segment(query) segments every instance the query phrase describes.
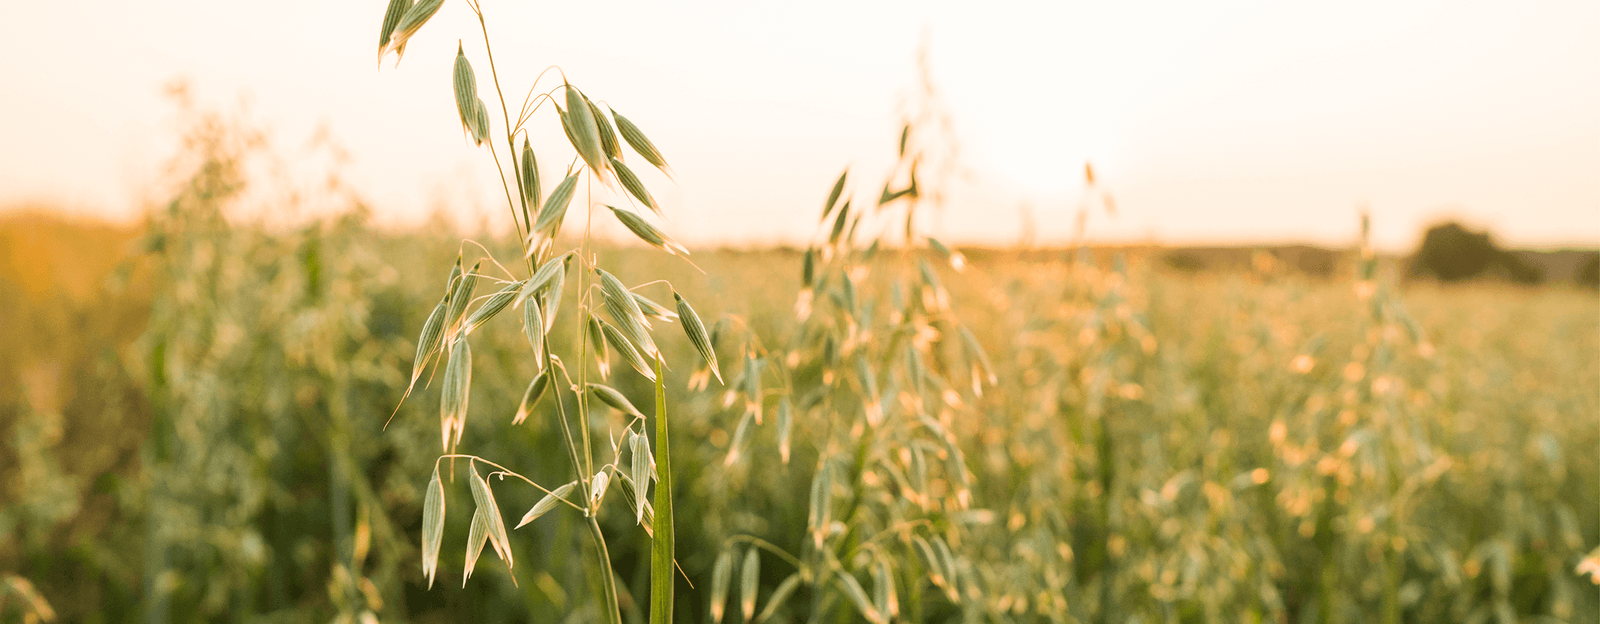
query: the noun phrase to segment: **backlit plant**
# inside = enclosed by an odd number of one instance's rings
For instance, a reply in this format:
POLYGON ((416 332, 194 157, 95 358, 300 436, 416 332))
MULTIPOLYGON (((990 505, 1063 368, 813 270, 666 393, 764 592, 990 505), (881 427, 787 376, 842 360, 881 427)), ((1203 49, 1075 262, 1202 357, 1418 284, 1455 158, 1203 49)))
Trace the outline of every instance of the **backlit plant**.
MULTIPOLYGON (((623 144, 648 165, 668 170, 661 153, 633 122, 565 81, 539 90, 544 74, 536 77, 514 120, 500 89, 481 4, 467 0, 483 29, 485 51, 502 115, 498 137, 463 46, 458 46, 452 75, 459 122, 475 144, 486 148, 496 164, 522 248, 521 260, 508 267, 487 256, 496 271, 485 273, 482 259, 468 269, 458 256, 439 300, 423 327, 409 379, 415 387, 431 362, 442 368, 440 418, 442 451, 426 488, 421 559, 430 586, 437 571, 445 524, 445 482, 454 480, 457 460, 466 460, 464 473, 476 507, 467 540, 463 583, 487 543, 510 567, 514 564, 508 529, 491 483, 511 476, 545 494, 510 531, 560 508, 583 515, 594 543, 602 593, 599 608, 607 622, 621 623, 617 589, 605 538, 597 518, 609 492, 625 498, 627 510, 651 537, 651 622, 671 621, 674 530, 662 354, 652 334, 652 322, 679 323, 712 372, 721 375, 706 329, 689 303, 673 291, 674 309, 632 290, 602 265, 590 246, 593 217, 610 215, 646 243, 675 256, 689 253, 642 215, 645 208, 660 215, 660 207, 627 163, 623 144), (459 451, 467 417, 473 368, 470 338, 474 330, 507 311, 517 311, 529 346, 525 356, 536 369, 511 424, 531 418, 556 418, 571 468, 571 481, 548 488, 500 463, 459 451), (575 152, 562 179, 545 193, 527 127, 548 104, 575 152), (619 390, 603 382, 612 375, 611 351, 633 371, 655 383, 655 432, 653 449, 645 415, 619 390), (568 316, 578 351, 561 358, 551 345, 570 275, 575 275, 576 311, 568 316), (569 249, 562 228, 575 199, 584 224, 581 238, 569 249), (627 207, 600 204, 603 188, 632 204, 627 207), (493 293, 476 297, 478 281, 492 281, 493 293), (604 445, 593 440, 596 430, 609 433, 604 445), (503 138, 503 155, 495 145, 503 138)), ((380 59, 390 51, 401 57, 410 38, 439 10, 443 0, 391 0, 380 33, 380 59)))

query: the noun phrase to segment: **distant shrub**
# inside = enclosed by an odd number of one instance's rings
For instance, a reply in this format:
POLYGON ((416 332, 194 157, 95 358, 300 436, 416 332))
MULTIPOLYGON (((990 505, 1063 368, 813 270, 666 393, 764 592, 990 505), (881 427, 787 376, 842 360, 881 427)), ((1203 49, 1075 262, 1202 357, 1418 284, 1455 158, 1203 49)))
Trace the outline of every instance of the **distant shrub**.
POLYGON ((1498 276, 1520 284, 1536 284, 1543 280, 1543 272, 1498 246, 1488 232, 1474 232, 1453 221, 1428 228, 1420 246, 1411 259, 1407 276, 1412 278, 1431 277, 1444 282, 1454 282, 1490 275, 1498 276))
POLYGON ((1181 252, 1175 252, 1165 255, 1163 259, 1168 268, 1183 273, 1192 273, 1200 271, 1205 268, 1206 264, 1202 259, 1192 254, 1181 252))
POLYGON ((1585 260, 1581 261, 1574 274, 1573 280, 1577 285, 1590 288, 1600 288, 1600 253, 1593 253, 1585 260))

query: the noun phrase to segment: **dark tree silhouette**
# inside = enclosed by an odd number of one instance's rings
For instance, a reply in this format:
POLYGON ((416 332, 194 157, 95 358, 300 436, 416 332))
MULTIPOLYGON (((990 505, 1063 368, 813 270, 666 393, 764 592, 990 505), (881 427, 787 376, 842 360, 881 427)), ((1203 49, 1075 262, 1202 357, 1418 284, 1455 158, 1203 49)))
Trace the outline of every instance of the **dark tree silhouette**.
POLYGON ((1590 288, 1600 288, 1600 253, 1591 253, 1587 259, 1581 262, 1575 272, 1573 280, 1578 285, 1590 288))
POLYGON ((1489 233, 1471 231, 1457 223, 1449 222, 1428 229, 1420 246, 1411 259, 1407 276, 1412 278, 1431 277, 1443 282, 1454 282, 1489 275, 1501 277, 1517 283, 1536 284, 1543 280, 1542 271, 1496 245, 1489 233))

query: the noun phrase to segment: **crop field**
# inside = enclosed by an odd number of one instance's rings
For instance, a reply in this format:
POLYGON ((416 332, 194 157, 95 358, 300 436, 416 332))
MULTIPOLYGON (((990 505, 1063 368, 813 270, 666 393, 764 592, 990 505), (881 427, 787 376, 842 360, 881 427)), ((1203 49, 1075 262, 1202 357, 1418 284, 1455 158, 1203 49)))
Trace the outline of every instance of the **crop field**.
MULTIPOLYGON (((1252 270, 1174 274, 1140 252, 947 249, 934 243, 876 248, 694 252, 694 267, 643 248, 595 244, 593 256, 629 284, 664 278, 700 313, 720 364, 720 382, 673 321, 655 320, 670 424, 679 622, 1124 622, 1587 622, 1599 615, 1591 552, 1600 544, 1600 307, 1592 291, 1558 287, 1401 285, 1389 268, 1352 247, 1345 267, 1329 278, 1304 277, 1261 257, 1252 270)), ((489 558, 462 584, 474 461, 437 459, 443 371, 428 370, 403 404, 420 332, 459 252, 468 266, 485 253, 454 235, 374 230, 359 212, 288 230, 233 222, 224 215, 235 183, 224 160, 207 162, 168 205, 131 230, 15 218, 6 224, 1 374, 0 564, 6 621, 51 615, 62 621, 602 621, 599 570, 582 510, 564 505, 509 533, 507 560, 489 558), (424 574, 424 499, 434 465, 446 484, 437 583, 424 574)), ((518 409, 538 364, 518 323, 486 324, 473 333, 470 397, 457 447, 552 489, 575 478, 551 400, 518 409)), ((623 621, 646 619, 652 539, 621 482, 598 511, 623 621)), ((588 423, 595 455, 629 473, 633 430, 622 410, 596 409, 588 423)), ((648 413, 654 385, 614 350, 605 382, 648 413)), ((488 479, 506 523, 521 517, 544 493, 505 476, 488 479)), ((577 296, 549 308, 551 351, 578 353, 577 296)), ((635 291, 657 302, 673 296, 663 284, 635 291)), ((497 257, 518 257, 514 241, 490 244, 497 257)))
MULTIPOLYGON (((1082 210, 1072 247, 952 248, 920 229, 959 166, 928 83, 899 131, 898 158, 884 181, 847 168, 820 199, 816 230, 801 248, 686 249, 673 239, 661 208, 635 171, 671 176, 671 165, 633 121, 553 70, 533 76, 520 110, 503 96, 480 6, 469 0, 486 52, 458 41, 450 85, 462 136, 497 171, 513 233, 457 232, 444 219, 408 229, 376 227, 371 208, 330 174, 310 192, 261 177, 261 134, 191 107, 170 193, 127 227, 11 211, 0 227, 0 622, 506 622, 640 624, 1247 623, 1532 623, 1600 621, 1600 297, 1578 283, 1537 285, 1529 266, 1461 227, 1428 235, 1481 243, 1506 279, 1444 283, 1407 276, 1406 259, 1375 253, 1366 217, 1345 250, 1253 250, 1223 270, 1155 248, 1097 247, 1082 210)), ((379 59, 397 58, 442 2, 391 0, 380 24, 379 59)), ((1113 207, 1087 166, 1085 206, 1113 207)))

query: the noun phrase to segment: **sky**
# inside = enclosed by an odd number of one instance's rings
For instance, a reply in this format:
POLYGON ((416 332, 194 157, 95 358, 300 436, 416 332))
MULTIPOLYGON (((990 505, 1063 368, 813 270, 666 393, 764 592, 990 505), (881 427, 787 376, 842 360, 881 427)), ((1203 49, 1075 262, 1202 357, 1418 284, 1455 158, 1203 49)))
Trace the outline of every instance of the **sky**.
MULTIPOLYGON (((626 2, 553 4, 483 0, 497 70, 514 112, 540 70, 557 64, 570 82, 640 125, 672 165, 672 175, 641 173, 668 216, 663 228, 688 245, 803 243, 817 235, 817 218, 835 177, 848 165, 861 202, 875 198, 893 160, 903 111, 918 84, 919 49, 952 127, 960 168, 944 178, 949 200, 924 223, 924 232, 958 244, 1064 243, 1074 237, 1074 216, 1085 204, 1084 163, 1093 162, 1099 189, 1115 198, 1115 213, 1095 208, 1086 228, 1091 240, 1174 244, 1347 243, 1355 239, 1362 210, 1372 214, 1374 242, 1383 249, 1409 250, 1429 223, 1453 217, 1519 246, 1600 246, 1600 36, 1600 3, 1592 2, 1165 2, 626 2)), ((73 212, 129 221, 171 191, 168 171, 185 121, 162 87, 182 78, 202 107, 232 112, 269 130, 273 152, 287 162, 329 166, 309 152, 313 136, 329 136, 343 154, 338 173, 384 225, 418 225, 438 213, 463 226, 507 227, 503 194, 488 151, 463 138, 449 81, 458 41, 475 66, 481 95, 498 112, 479 25, 465 0, 450 0, 412 40, 397 68, 394 55, 377 64, 377 37, 385 0, 273 2, 63 0, 17 4, 0 27, 0 128, 0 205, 48 204, 73 212)), ((532 134, 548 189, 572 154, 546 106, 532 134)))

